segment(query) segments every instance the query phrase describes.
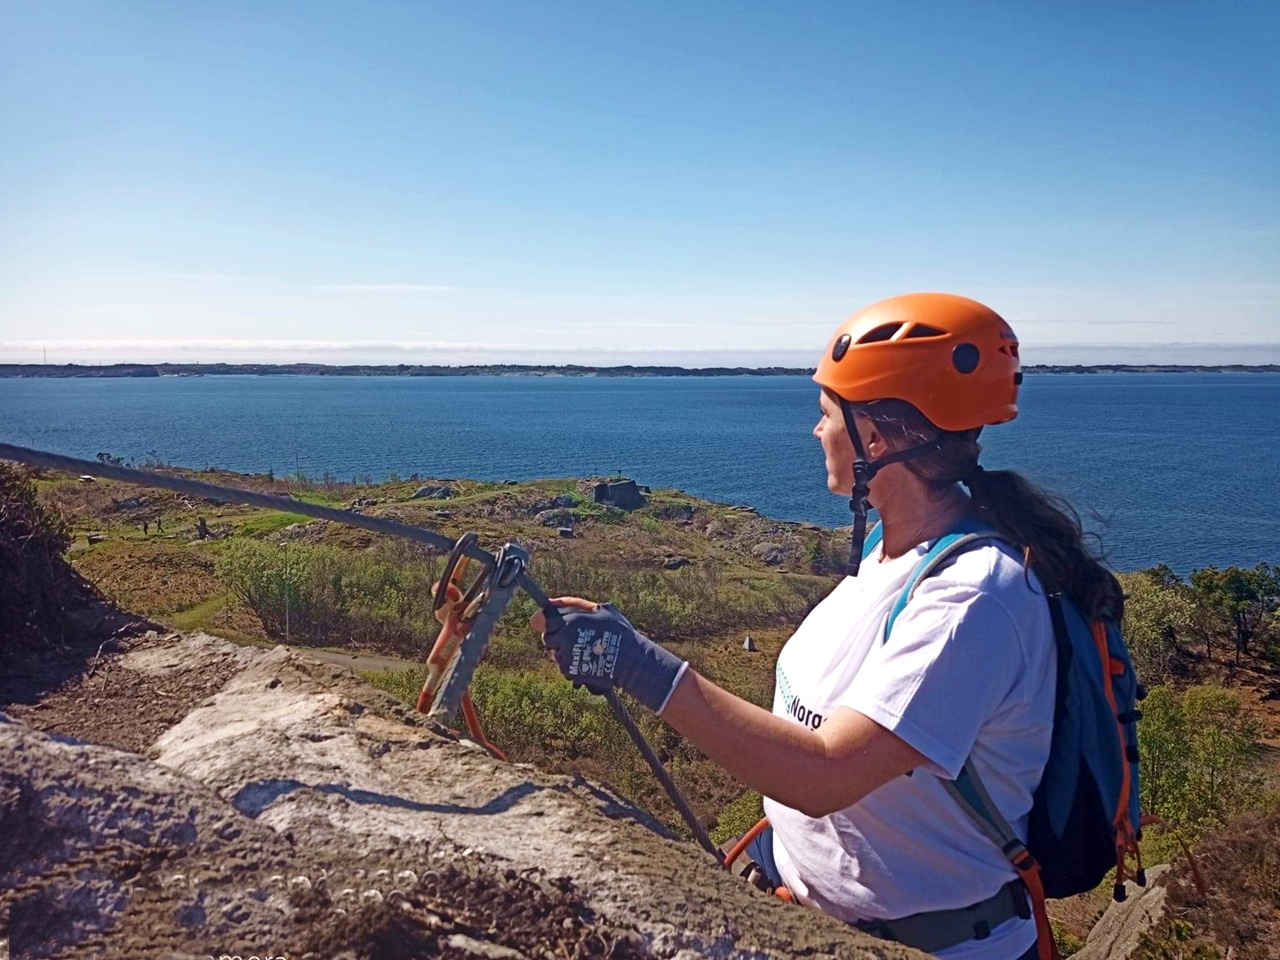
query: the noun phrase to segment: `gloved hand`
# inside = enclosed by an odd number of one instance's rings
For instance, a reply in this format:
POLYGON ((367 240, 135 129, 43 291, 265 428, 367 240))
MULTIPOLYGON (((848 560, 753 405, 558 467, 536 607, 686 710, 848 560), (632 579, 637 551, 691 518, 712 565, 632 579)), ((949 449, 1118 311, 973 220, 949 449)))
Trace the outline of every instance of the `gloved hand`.
POLYGON ((561 598, 552 601, 560 612, 560 623, 548 624, 540 612, 531 621, 535 629, 544 630, 544 647, 552 652, 563 675, 577 685, 583 685, 593 692, 602 694, 615 687, 625 690, 650 709, 660 713, 686 666, 685 662, 637 631, 624 615, 611 604, 595 604, 575 598, 561 598))

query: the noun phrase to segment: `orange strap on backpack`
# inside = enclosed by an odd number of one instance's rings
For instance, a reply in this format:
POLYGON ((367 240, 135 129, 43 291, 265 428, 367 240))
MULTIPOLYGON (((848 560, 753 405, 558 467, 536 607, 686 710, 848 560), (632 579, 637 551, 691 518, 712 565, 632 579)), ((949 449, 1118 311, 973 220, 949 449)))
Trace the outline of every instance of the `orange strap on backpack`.
POLYGON ((1024 855, 1020 859, 1011 861, 1026 887, 1031 903, 1033 917, 1037 932, 1037 949, 1039 960, 1060 960, 1060 956, 1047 913, 1047 903, 1040 877, 1040 866, 1024 846, 1022 850, 1024 855))

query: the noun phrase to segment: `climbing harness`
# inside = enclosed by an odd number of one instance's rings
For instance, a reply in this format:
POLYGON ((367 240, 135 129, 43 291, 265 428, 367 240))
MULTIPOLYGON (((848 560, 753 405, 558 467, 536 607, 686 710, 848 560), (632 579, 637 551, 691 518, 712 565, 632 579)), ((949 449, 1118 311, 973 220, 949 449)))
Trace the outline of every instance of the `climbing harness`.
MULTIPOLYGON (((0 458, 30 466, 169 490, 194 497, 295 513, 426 544, 448 555, 445 570, 435 589, 433 611, 443 626, 426 661, 427 676, 417 702, 417 709, 442 728, 461 711, 473 738, 497 757, 506 758, 485 737, 468 690, 497 623, 518 590, 523 590, 541 609, 551 629, 562 617, 542 588, 528 575, 529 552, 518 544, 506 543, 495 556, 480 547, 475 532, 468 532, 456 541, 427 528, 296 500, 291 497, 259 493, 97 461, 87 460, 0 443, 0 458), (477 562, 484 569, 466 591, 461 588, 470 563, 477 562)), ((618 695, 611 689, 604 696, 611 710, 628 733, 700 845, 719 862, 721 855, 618 695)))

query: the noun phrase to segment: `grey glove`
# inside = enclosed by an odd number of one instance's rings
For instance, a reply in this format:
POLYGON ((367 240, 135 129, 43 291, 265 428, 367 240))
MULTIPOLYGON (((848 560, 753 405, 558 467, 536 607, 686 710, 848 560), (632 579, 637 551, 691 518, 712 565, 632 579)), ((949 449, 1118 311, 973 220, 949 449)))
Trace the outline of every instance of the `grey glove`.
POLYGON ((683 672, 685 662, 642 634, 611 604, 602 604, 594 613, 571 608, 560 608, 561 624, 550 623, 543 645, 553 652, 558 666, 566 678, 600 695, 615 687, 624 690, 655 712, 661 711, 683 672))

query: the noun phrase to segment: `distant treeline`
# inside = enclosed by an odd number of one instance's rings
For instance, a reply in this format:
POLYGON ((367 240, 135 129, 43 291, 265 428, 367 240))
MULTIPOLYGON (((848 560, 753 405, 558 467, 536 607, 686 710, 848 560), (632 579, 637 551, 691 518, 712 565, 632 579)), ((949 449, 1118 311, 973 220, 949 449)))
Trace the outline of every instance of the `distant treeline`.
MULTIPOLYGON (((646 377, 801 376, 813 374, 813 368, 767 367, 723 367, 637 366, 525 365, 503 364, 450 366, 444 365, 335 365, 304 363, 286 364, 121 364, 106 365, 52 364, 0 364, 0 378, 137 378, 171 376, 233 375, 380 376, 436 377, 443 376, 620 377, 646 377)), ((1097 364, 1093 365, 1031 365, 1024 368, 1024 373, 1081 374, 1110 373, 1280 373, 1280 365, 1161 365, 1097 364)))
POLYGON ((93 377, 97 378, 225 375, 385 376, 435 377, 444 376, 626 377, 695 376, 703 377, 804 375, 813 373, 812 369, 773 367, 723 367, 689 368, 674 366, 610 366, 486 364, 482 365, 334 365, 305 363, 283 364, 165 364, 61 365, 15 364, 0 365, 0 377, 93 377))

